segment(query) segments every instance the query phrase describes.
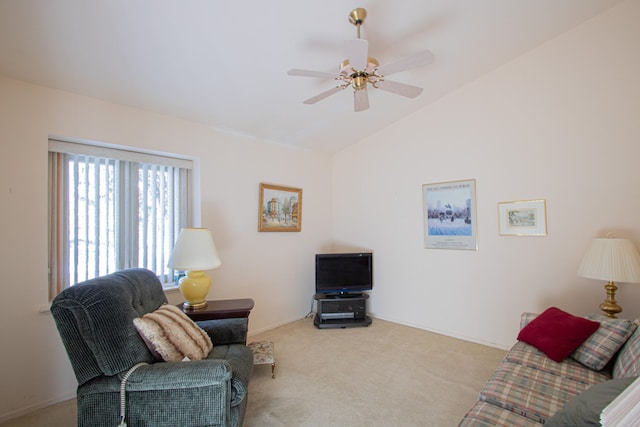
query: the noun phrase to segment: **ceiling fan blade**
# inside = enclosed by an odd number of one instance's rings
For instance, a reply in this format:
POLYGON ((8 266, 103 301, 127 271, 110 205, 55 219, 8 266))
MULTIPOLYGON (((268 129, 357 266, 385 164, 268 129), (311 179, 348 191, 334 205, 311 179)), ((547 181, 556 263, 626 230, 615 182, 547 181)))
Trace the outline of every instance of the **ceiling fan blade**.
POLYGON ((361 71, 365 70, 367 68, 368 60, 368 41, 363 39, 354 39, 350 40, 345 40, 345 48, 348 60, 350 65, 354 70, 361 71))
POLYGON ((378 67, 376 71, 377 74, 384 76, 403 71, 413 68, 429 64, 434 61, 434 56, 430 51, 426 50, 410 56, 409 56, 388 64, 378 67))
POLYGON ((340 91, 344 89, 344 87, 342 86, 336 86, 336 87, 321 93, 315 96, 304 101, 302 102, 305 104, 314 104, 340 91))
POLYGON ((313 77, 322 78, 329 78, 334 79, 338 76, 336 74, 328 73, 329 72, 316 71, 300 69, 290 69, 286 74, 293 76, 313 77))
POLYGON ((422 93, 423 89, 419 87, 398 82, 386 80, 381 80, 376 83, 375 87, 379 89, 410 98, 414 98, 422 93))
POLYGON ((354 111, 357 112, 363 111, 369 108, 369 103, 368 94, 366 89, 360 89, 354 91, 354 111))

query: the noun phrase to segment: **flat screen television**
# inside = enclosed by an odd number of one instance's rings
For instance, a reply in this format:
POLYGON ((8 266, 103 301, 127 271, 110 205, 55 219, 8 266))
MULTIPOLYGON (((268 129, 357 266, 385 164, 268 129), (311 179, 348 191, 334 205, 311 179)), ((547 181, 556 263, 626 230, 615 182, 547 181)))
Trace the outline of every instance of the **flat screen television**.
POLYGON ((372 289, 373 283, 372 253, 333 253, 331 254, 316 254, 315 265, 315 283, 316 293, 323 294, 340 294, 359 293, 372 289))

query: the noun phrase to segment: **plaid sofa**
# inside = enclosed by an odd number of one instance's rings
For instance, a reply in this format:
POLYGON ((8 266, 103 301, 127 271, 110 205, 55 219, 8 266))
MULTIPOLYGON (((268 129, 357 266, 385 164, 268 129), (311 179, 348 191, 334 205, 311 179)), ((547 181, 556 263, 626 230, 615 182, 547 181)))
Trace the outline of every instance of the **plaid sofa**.
MULTIPOLYGON (((500 426, 518 427, 541 426, 570 401, 592 386, 614 378, 634 377, 640 375, 640 335, 639 320, 612 319, 595 314, 586 317, 601 323, 599 329, 569 357, 559 362, 552 361, 541 351, 529 344, 519 341, 510 349, 479 395, 478 400, 459 424, 459 427, 500 426)), ((521 329, 537 316, 532 313, 523 313, 521 320, 521 329)))

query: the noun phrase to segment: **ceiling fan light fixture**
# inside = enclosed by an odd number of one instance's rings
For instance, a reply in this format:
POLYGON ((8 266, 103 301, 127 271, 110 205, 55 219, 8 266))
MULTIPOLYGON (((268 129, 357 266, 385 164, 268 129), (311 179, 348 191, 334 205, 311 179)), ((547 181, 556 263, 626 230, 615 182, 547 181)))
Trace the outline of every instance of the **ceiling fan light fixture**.
POLYGON ((368 74, 361 72, 356 72, 358 73, 354 73, 351 77, 352 86, 355 90, 359 90, 366 89, 366 88, 368 81, 368 74))

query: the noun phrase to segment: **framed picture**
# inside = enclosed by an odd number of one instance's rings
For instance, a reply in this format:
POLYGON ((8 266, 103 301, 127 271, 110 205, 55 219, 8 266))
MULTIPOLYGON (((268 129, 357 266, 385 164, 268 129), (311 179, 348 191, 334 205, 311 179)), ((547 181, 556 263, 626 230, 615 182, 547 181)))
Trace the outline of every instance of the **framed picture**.
POLYGON ((547 236, 546 213, 546 204, 545 200, 529 200, 525 201, 502 202, 498 203, 499 219, 499 235, 525 236, 547 236))
POLYGON ((302 198, 302 190, 300 189, 261 183, 259 193, 259 217, 258 232, 297 232, 301 231, 302 198))
POLYGON ((475 180, 466 180, 427 184, 422 186, 423 194, 424 242, 425 248, 438 249, 477 250, 477 230, 476 211, 475 180))

